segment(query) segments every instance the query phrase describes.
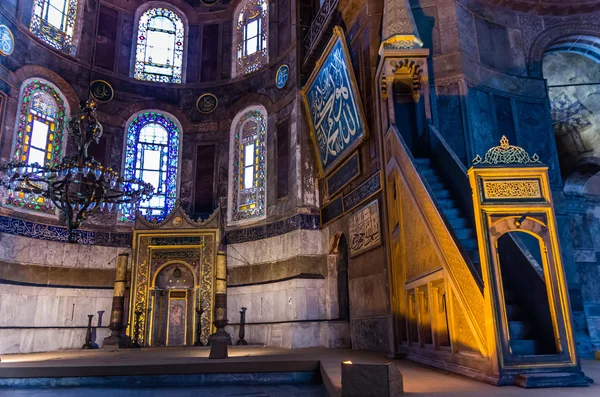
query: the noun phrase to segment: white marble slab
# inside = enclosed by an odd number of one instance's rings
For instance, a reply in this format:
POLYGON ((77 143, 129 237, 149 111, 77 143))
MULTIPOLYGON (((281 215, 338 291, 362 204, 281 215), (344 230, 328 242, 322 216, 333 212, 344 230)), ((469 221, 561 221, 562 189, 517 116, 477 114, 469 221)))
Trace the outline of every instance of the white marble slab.
POLYGON ((230 322, 239 323, 241 307, 247 307, 246 318, 247 323, 258 322, 289 321, 298 320, 318 320, 327 318, 326 301, 327 294, 325 290, 326 280, 320 279, 294 279, 280 282, 240 287, 229 287, 227 291, 227 314, 230 322))
POLYGON ((0 326, 36 327, 77 326, 87 326, 89 313, 94 315, 93 324, 97 325, 100 318, 99 312, 102 312, 101 326, 109 325, 113 291, 108 289, 79 289, 19 286, 2 284, 0 288, 0 326))
POLYGON ((0 260, 19 263, 41 265, 82 268, 105 269, 114 269, 116 266, 116 259, 119 253, 124 252, 132 253, 130 249, 121 247, 94 246, 90 245, 73 244, 43 240, 13 235, 4 233, 0 233, 0 260))
POLYGON ((324 253, 322 232, 318 230, 297 230, 282 235, 239 244, 230 244, 227 249, 227 267, 244 266, 261 263, 279 261, 301 255, 305 256, 312 255, 321 255, 324 253))

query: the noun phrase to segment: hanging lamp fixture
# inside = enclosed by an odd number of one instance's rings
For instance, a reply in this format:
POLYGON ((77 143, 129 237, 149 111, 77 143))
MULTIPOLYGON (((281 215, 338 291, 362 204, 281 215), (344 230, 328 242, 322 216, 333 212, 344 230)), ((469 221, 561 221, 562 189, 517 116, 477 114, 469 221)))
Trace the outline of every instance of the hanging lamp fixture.
POLYGON ((99 7, 97 7, 93 42, 88 79, 88 99, 81 102, 79 110, 68 119, 66 126, 69 138, 75 141, 78 150, 73 156, 65 156, 60 164, 47 164, 29 163, 29 160, 0 165, 0 188, 6 196, 22 194, 24 198, 38 201, 42 198, 49 201, 64 214, 69 232, 68 241, 75 244, 78 239, 77 230, 85 219, 92 213, 108 212, 137 211, 141 201, 149 200, 153 196, 154 190, 153 186, 137 178, 124 178, 111 168, 103 166, 100 162, 88 155, 88 146, 93 143, 98 144, 103 132, 103 128, 96 115, 96 103, 92 98, 91 92, 92 70, 94 64, 98 31, 99 7))
POLYGON ((111 168, 103 166, 100 162, 88 155, 88 146, 94 142, 98 143, 103 131, 102 126, 96 117, 96 103, 90 99, 82 103, 78 112, 70 117, 66 126, 69 138, 74 140, 77 146, 77 153, 72 156, 66 156, 59 165, 51 166, 25 162, 10 162, 0 166, 0 186, 7 195, 23 194, 26 199, 46 199, 51 201, 65 216, 69 232, 69 242, 76 243, 78 238, 77 230, 89 214, 96 212, 116 212, 137 210, 140 202, 152 198, 154 187, 138 178, 123 178, 111 168))

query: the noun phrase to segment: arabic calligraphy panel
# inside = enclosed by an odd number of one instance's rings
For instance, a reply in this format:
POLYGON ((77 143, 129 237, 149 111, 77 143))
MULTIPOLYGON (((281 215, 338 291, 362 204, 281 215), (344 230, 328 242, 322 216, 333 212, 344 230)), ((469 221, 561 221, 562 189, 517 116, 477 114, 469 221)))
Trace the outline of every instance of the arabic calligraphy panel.
POLYGON ((197 106, 198 111, 204 114, 208 114, 212 112, 216 109, 218 105, 218 101, 217 97, 213 94, 209 93, 205 93, 199 97, 196 103, 196 108, 197 106))
POLYGON ((112 86, 107 82, 103 80, 96 80, 91 83, 90 92, 93 98, 102 103, 106 103, 112 100, 114 96, 114 91, 112 86))
POLYGON ((335 26, 333 37, 327 47, 324 54, 317 64, 320 68, 315 69, 308 82, 301 92, 309 118, 309 122, 313 140, 317 149, 320 175, 327 175, 357 147, 368 135, 364 113, 352 67, 342 28, 335 26))
POLYGON ((380 223, 380 217, 379 213, 378 200, 374 200, 359 211, 355 213, 348 218, 348 222, 350 242, 350 256, 354 257, 381 244, 380 223))

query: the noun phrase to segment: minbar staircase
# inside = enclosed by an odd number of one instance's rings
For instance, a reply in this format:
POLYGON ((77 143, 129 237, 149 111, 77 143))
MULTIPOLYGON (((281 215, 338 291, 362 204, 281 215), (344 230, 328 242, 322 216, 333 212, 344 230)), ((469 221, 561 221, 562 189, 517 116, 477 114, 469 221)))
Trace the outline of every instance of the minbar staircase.
POLYGON ((518 355, 534 355, 541 354, 540 344, 538 340, 531 338, 535 334, 534 327, 522 305, 518 303, 515 293, 511 290, 505 287, 504 296, 505 301, 507 318, 509 327, 510 342, 510 346, 513 354, 518 355))
POLYGON ((463 215, 446 184, 437 172, 429 158, 415 158, 414 163, 421 177, 425 180, 434 196, 438 206, 442 211, 450 225, 454 234, 471 260, 477 272, 481 277, 480 260, 475 230, 469 224, 468 219, 463 215))

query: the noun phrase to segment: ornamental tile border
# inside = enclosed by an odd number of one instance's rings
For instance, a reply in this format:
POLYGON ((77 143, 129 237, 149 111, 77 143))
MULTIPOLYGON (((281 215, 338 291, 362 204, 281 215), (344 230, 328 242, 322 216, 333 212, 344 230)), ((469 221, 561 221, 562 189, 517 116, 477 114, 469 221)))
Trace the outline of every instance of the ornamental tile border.
MULTIPOLYGON (((226 232, 226 241, 230 244, 237 244, 276 236, 297 230, 320 230, 320 215, 298 214, 289 218, 265 225, 226 232)), ((0 232, 20 236, 50 241, 63 242, 67 243, 69 232, 67 227, 48 225, 6 216, 0 216, 0 232)), ((100 232, 85 230, 77 230, 79 244, 130 248, 132 244, 132 233, 122 233, 100 232)))
MULTIPOLYGON (((30 221, 4 216, 0 216, 0 232, 20 236, 51 241, 63 242, 67 243, 69 233, 68 228, 59 226, 48 225, 30 221)), ((132 233, 121 233, 99 232, 84 230, 77 230, 78 238, 77 243, 87 245, 96 245, 131 248, 132 240, 132 233)))
POLYGON ((297 230, 320 230, 320 215, 298 214, 289 218, 276 222, 265 225, 254 227, 230 231, 226 233, 226 244, 236 244, 259 240, 266 238, 273 237, 297 230))

